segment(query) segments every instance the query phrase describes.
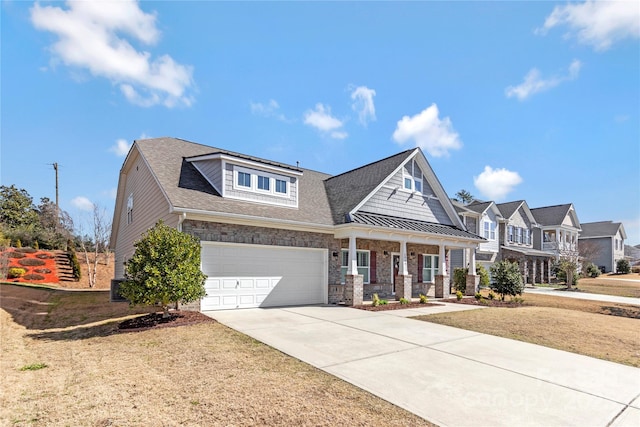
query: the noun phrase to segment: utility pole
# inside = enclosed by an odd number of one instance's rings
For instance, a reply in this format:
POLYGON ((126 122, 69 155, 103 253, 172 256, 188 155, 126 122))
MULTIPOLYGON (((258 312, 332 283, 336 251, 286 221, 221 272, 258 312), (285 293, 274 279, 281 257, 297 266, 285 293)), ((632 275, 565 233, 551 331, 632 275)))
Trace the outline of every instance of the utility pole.
POLYGON ((58 173, 58 163, 54 161, 53 166, 53 167, 55 171, 55 187, 56 195, 55 193, 56 213, 56 232, 58 231, 58 227, 60 219, 59 210, 59 194, 58 173))

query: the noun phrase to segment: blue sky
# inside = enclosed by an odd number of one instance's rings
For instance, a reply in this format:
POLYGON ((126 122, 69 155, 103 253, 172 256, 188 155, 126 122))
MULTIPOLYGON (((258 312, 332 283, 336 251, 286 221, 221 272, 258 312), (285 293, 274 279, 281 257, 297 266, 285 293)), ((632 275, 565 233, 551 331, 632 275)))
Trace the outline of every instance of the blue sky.
POLYGON ((76 218, 83 218, 93 202, 112 211, 119 170, 132 140, 147 137, 172 136, 305 167, 328 173, 339 173, 420 145, 449 195, 465 188, 478 198, 501 202, 525 199, 531 208, 573 202, 581 222, 611 220, 624 222, 630 244, 640 244, 640 2, 368 2, 348 3, 326 2, 35 2, 1 2, 1 183, 25 188, 35 199, 55 196, 53 162, 60 163, 60 204, 76 218))

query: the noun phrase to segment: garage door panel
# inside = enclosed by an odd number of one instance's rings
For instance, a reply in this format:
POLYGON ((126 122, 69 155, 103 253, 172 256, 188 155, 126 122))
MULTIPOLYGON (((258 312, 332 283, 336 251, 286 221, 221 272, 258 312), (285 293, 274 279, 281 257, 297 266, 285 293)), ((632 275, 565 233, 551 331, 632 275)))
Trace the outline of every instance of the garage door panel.
POLYGON ((327 302, 327 250, 316 249, 202 242, 202 271, 209 276, 206 283, 207 296, 201 301, 202 310, 226 309, 265 306, 312 304, 327 302))

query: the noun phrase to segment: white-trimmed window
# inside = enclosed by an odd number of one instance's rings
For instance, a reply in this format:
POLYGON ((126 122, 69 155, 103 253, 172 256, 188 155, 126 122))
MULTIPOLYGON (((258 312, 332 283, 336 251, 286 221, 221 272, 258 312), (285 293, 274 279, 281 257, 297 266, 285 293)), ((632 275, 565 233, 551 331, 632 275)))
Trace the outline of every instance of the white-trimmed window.
POLYGON ((524 243, 528 245, 532 244, 531 243, 531 238, 530 231, 527 227, 527 229, 524 229, 524 234, 525 232, 524 239, 524 243))
POLYGON ((508 241, 510 242, 514 242, 514 227, 511 225, 509 225, 508 228, 508 241))
POLYGON ((495 240, 496 238, 496 224, 495 222, 491 222, 490 227, 490 238, 491 240, 495 240))
POLYGON ((270 190, 270 178, 266 176, 261 175, 257 175, 257 189, 269 192, 270 190))
POLYGON ((234 166, 234 189, 253 192, 261 194, 267 194, 280 197, 289 197, 289 186, 287 177, 266 172, 249 169, 239 166, 234 166))
POLYGON ((252 179, 251 178, 251 174, 246 172, 241 171, 237 171, 237 185, 240 187, 244 187, 251 188, 251 183, 252 179))
MULTIPOLYGON (((357 250, 356 253, 358 274, 363 276, 363 283, 367 284, 370 283, 370 252, 365 250, 357 250)), ((344 249, 343 248, 342 252, 341 275, 341 283, 344 284, 347 271, 348 271, 349 259, 349 255, 348 250, 344 249)))
POLYGON ((439 274, 439 256, 435 255, 423 254, 422 259, 423 259, 422 272, 422 278, 423 283, 431 283, 435 281, 435 276, 439 274))
POLYGON ((523 229, 519 227, 516 227, 516 238, 517 243, 522 244, 523 242, 523 235, 522 233, 523 229))
POLYGON ((129 224, 133 222, 133 205, 134 207, 133 200, 133 194, 131 193, 128 198, 127 201, 127 224, 129 224))
POLYGON ((488 221, 484 221, 483 223, 484 233, 484 237, 485 239, 489 239, 490 237, 490 224, 488 221))
POLYGON ((289 193, 288 192, 287 187, 287 180, 277 179, 275 181, 275 189, 276 193, 285 194, 289 193))
POLYGON ((421 170, 414 160, 406 164, 403 170, 403 175, 404 189, 411 191, 415 191, 421 193, 423 189, 423 174, 421 170))

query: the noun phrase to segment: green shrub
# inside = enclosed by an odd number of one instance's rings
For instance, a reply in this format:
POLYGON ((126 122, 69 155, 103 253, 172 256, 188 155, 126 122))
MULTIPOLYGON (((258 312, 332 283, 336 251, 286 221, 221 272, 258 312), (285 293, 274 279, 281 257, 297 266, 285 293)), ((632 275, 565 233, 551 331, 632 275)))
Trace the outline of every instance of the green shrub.
POLYGON ((463 297, 463 293, 461 291, 457 291, 456 294, 456 296, 457 300, 461 300, 463 297))
POLYGON ((380 305, 380 299, 377 293, 374 293, 372 297, 372 306, 374 306, 375 307, 380 305))
POLYGON ((478 300, 478 301, 482 299, 482 294, 479 292, 478 291, 475 295, 475 299, 478 300))
POLYGON ((386 305, 388 304, 388 300, 384 299, 380 299, 379 301, 380 305, 386 305))
POLYGON ((11 279, 15 278, 19 278, 26 274, 27 269, 16 267, 11 267, 13 268, 9 268, 7 275, 8 278, 11 279))
POLYGON ((619 274, 629 274, 631 270, 629 261, 625 259, 621 259, 617 261, 616 266, 616 273, 619 274))
POLYGON ((600 269, 595 265, 595 264, 591 263, 587 266, 586 271, 586 273, 588 277, 594 278, 598 277, 601 273, 600 269))
POLYGON ((42 266, 46 264, 46 262, 42 260, 35 258, 24 258, 18 260, 18 264, 22 265, 23 266, 42 266))
POLYGON ((524 302, 524 299, 520 297, 514 296, 513 297, 512 295, 511 300, 512 303, 521 304, 524 302))
POLYGON ((75 251, 72 246, 68 247, 70 248, 67 252, 67 256, 70 262, 72 269, 73 276, 75 280, 79 280, 81 277, 81 270, 77 255, 75 251))
POLYGON ((31 273, 29 274, 27 274, 22 277, 24 280, 35 281, 44 280, 45 278, 45 276, 39 274, 31 273))
POLYGON ((426 304, 428 303, 428 299, 426 295, 422 294, 420 294, 419 297, 419 303, 422 304, 426 304))
POLYGON ((199 300, 206 295, 204 284, 207 276, 200 270, 200 243, 196 237, 183 233, 159 221, 154 227, 150 229, 134 244, 135 248, 134 255, 125 263, 125 279, 121 284, 119 289, 120 295, 127 299, 132 305, 158 305, 162 307, 164 319, 169 317, 169 305, 180 302, 187 303, 199 300))
POLYGON ((518 264, 507 261, 500 261, 491 267, 492 276, 494 281, 491 285, 491 289, 500 294, 502 302, 506 295, 514 296, 521 295, 524 289, 524 284, 519 269, 518 264))
POLYGON ((492 291, 490 291, 488 295, 488 297, 490 300, 494 300, 496 296, 494 292, 492 291))
POLYGON ((410 301, 407 299, 403 297, 401 297, 399 301, 399 302, 401 305, 405 305, 410 304, 410 301))
POLYGON ((22 243, 20 239, 17 239, 16 242, 15 247, 18 248, 22 248, 22 243))
POLYGON ((453 277, 454 283, 454 288, 456 291, 460 291, 464 293, 466 290, 466 277, 468 273, 468 268, 461 268, 459 267, 454 269, 454 273, 453 277))
POLYGON ((477 263, 476 266, 476 273, 479 277, 479 285, 481 288, 485 288, 489 286, 490 284, 490 279, 489 274, 486 268, 482 265, 477 263))

